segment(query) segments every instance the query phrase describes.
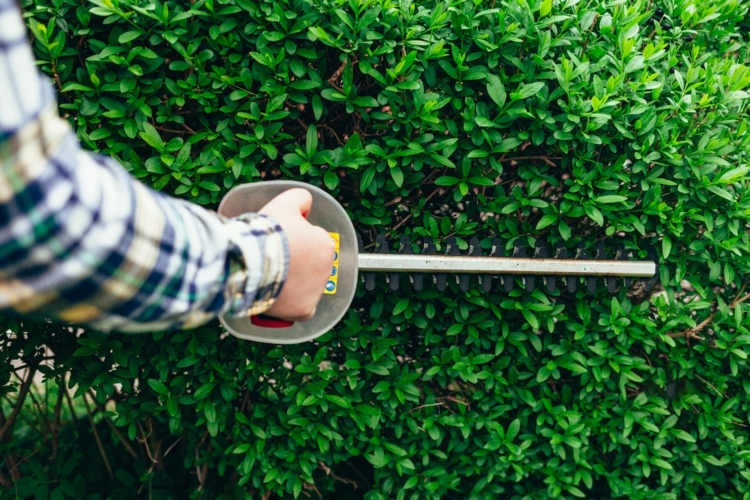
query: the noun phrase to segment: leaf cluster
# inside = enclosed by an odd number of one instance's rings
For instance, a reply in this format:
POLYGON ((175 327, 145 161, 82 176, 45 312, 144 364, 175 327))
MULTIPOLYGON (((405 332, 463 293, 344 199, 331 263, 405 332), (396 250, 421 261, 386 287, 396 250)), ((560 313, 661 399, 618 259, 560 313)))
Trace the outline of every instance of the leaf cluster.
POLYGON ((251 0, 26 0, 25 11, 39 65, 57 85, 61 110, 86 148, 114 156, 131 174, 157 190, 214 208, 227 190, 240 183, 285 178, 319 185, 341 200, 368 246, 379 232, 408 237, 416 249, 428 235, 442 248, 451 236, 464 251, 475 236, 487 254, 493 238, 500 238, 509 254, 515 244, 587 245, 623 243, 633 259, 643 258, 649 244, 660 251, 660 288, 648 294, 637 283, 610 296, 600 280, 596 293, 515 289, 507 294, 497 283, 488 292, 476 281, 463 293, 451 278, 445 293, 434 288, 390 290, 382 275, 374 291, 361 289, 343 322, 315 342, 283 347, 253 344, 225 336, 216 322, 198 330, 137 336, 73 333, 65 327, 7 319, 0 323, 5 420, 23 387, 12 362, 37 363, 50 388, 38 405, 25 404, 14 431, 0 438, 9 498, 364 498, 368 500, 578 498, 688 499, 749 497, 750 344, 748 218, 750 214, 747 4, 736 0, 599 1, 251 0))

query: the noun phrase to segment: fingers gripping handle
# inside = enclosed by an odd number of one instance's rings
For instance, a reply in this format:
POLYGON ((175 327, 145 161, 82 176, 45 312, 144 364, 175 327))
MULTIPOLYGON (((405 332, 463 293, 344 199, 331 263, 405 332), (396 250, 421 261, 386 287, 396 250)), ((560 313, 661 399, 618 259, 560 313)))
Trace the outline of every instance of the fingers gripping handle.
MULTIPOLYGON (((262 327, 273 328, 286 328, 290 327, 294 325, 294 321, 285 320, 277 318, 264 314, 259 314, 257 315, 251 316, 251 323, 256 326, 262 327)), ((309 214, 309 211, 301 213, 302 217, 307 218, 309 214)))

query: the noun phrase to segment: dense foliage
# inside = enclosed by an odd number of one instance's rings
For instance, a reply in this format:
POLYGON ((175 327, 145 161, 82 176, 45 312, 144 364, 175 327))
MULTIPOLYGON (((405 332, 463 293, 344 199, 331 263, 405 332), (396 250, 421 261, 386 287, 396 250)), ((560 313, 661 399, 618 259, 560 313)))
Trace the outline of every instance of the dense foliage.
POLYGON ((747 4, 734 0, 601 1, 259 0, 25 0, 24 8, 40 67, 58 87, 61 113, 71 122, 85 147, 116 157, 133 175, 158 190, 213 207, 233 184, 287 177, 325 187, 344 204, 368 245, 379 231, 412 239, 457 237, 462 250, 475 235, 487 252, 493 237, 532 248, 536 241, 616 245, 620 241, 639 259, 651 244, 661 253, 661 286, 648 294, 637 283, 610 296, 600 282, 596 294, 494 289, 485 293, 476 282, 463 294, 451 279, 449 291, 389 291, 383 276, 374 292, 360 291, 345 321, 315 342, 282 347, 251 343, 225 336, 217 322, 195 331, 106 336, 61 326, 8 319, 1 322, 5 405, 0 430, 5 498, 256 498, 476 499, 609 498, 749 498, 750 342, 748 218, 750 214, 749 167, 747 4), (47 378, 46 391, 19 382, 35 371, 47 378))

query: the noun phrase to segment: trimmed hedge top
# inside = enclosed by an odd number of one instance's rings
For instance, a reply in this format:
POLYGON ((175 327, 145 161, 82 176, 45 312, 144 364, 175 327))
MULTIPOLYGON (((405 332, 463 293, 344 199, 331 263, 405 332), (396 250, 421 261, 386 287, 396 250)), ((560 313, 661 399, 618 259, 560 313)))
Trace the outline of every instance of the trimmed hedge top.
MULTIPOLYGON (((287 177, 324 187, 342 202, 369 245, 377 232, 409 236, 415 245, 427 235, 442 243, 453 235, 463 250, 474 235, 486 250, 497 236, 511 249, 515 241, 577 244, 624 243, 636 259, 653 243, 660 250, 662 290, 650 295, 636 285, 609 296, 601 283, 597 294, 494 289, 486 294, 476 282, 465 294, 451 281, 449 291, 389 291, 382 277, 375 292, 361 291, 343 323, 313 343, 275 348, 222 336, 218 323, 193 331, 141 336, 82 334, 76 341, 67 328, 10 321, 0 350, 7 361, 21 355, 33 366, 36 346, 46 345, 55 356, 43 373, 80 395, 94 395, 118 430, 99 422, 104 447, 97 447, 82 420, 52 461, 43 452, 21 465, 23 496, 84 492, 88 498, 332 498, 364 494, 368 500, 434 498, 748 498, 750 406, 748 277, 748 83, 747 5, 736 0, 696 1, 460 1, 198 0, 194 2, 149 0, 37 0, 24 3, 38 59, 59 90, 61 109, 87 148, 115 156, 135 177, 161 191, 213 207, 232 185, 287 177), (100 451, 109 455, 115 474, 92 462, 100 451)), ((29 454, 37 447, 33 436, 2 443, 6 453, 29 454)), ((11 391, 10 363, 4 363, 5 393, 11 391)))

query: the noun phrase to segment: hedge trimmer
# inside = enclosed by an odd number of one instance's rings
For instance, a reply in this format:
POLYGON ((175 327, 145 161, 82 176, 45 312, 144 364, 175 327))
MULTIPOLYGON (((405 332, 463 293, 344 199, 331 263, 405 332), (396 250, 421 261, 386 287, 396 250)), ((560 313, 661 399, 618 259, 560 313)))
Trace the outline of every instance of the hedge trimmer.
POLYGON ((561 241, 557 243, 553 256, 548 255, 547 245, 539 239, 530 257, 520 240, 516 240, 511 255, 506 256, 500 239, 493 239, 490 255, 483 255, 478 238, 471 238, 467 255, 462 255, 454 237, 446 239, 446 253, 438 254, 433 238, 425 236, 420 253, 415 253, 408 237, 402 236, 397 253, 392 253, 384 235, 377 235, 375 252, 367 253, 344 208, 326 192, 312 185, 293 181, 267 181, 238 186, 226 194, 218 209, 220 214, 230 217, 258 210, 277 195, 293 187, 304 187, 313 195, 313 204, 307 219, 313 224, 325 228, 336 242, 336 253, 331 275, 314 317, 306 322, 288 322, 262 315, 245 318, 219 318, 230 334, 244 339, 280 344, 302 343, 320 336, 341 320, 354 298, 360 273, 368 290, 375 289, 376 273, 383 272, 391 290, 399 289, 403 275, 407 274, 414 290, 423 290, 426 275, 431 274, 439 292, 447 288, 448 274, 453 274, 461 291, 469 290, 471 275, 476 275, 484 291, 490 291, 496 278, 505 291, 512 291, 516 277, 529 293, 541 285, 552 293, 560 286, 572 293, 582 284, 589 293, 595 291, 601 278, 609 292, 614 293, 621 277, 625 286, 630 286, 633 278, 643 278, 642 287, 649 291, 658 280, 658 257, 653 247, 647 248, 647 260, 630 260, 622 243, 616 246, 613 259, 608 259, 604 243, 599 242, 595 255, 591 255, 583 242, 579 243, 573 257, 561 241))

